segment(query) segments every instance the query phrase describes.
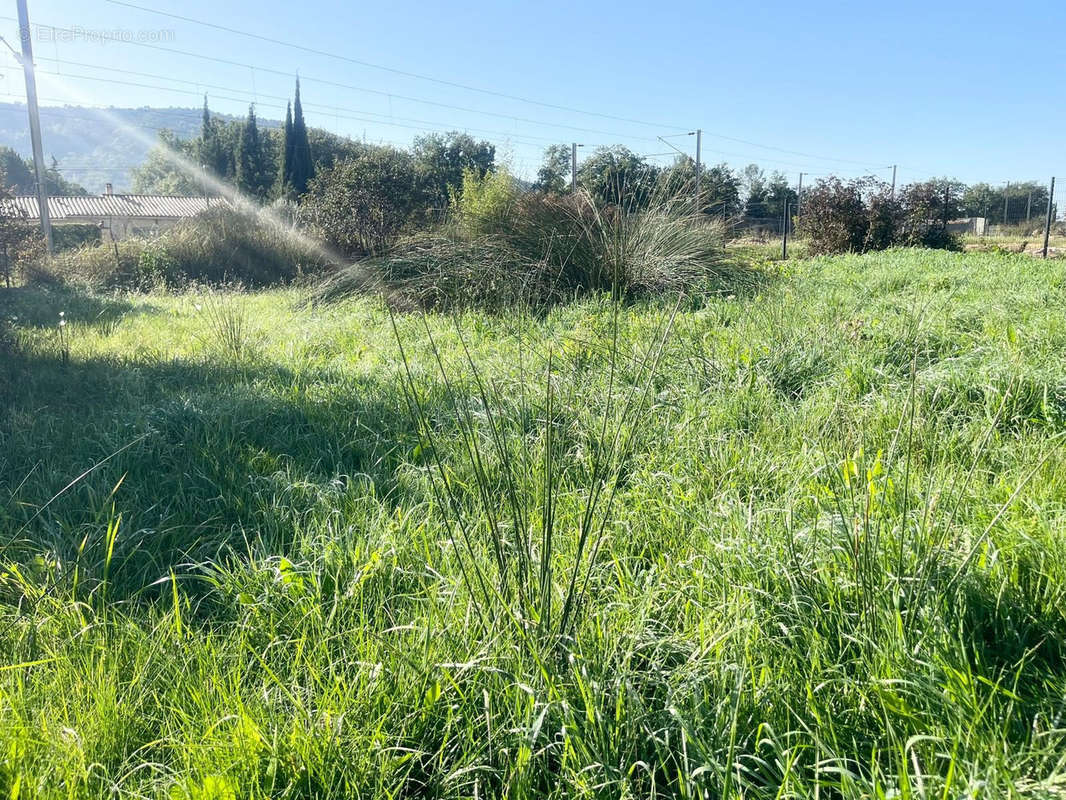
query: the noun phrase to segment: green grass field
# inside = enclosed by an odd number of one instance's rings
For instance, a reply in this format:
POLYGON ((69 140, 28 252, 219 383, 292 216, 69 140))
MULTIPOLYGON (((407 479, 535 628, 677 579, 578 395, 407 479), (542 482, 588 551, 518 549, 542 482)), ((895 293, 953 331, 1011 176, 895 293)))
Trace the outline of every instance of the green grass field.
POLYGON ((1066 278, 1061 265, 1021 256, 892 251, 791 263, 755 294, 683 302, 650 303, 615 311, 607 301, 569 305, 542 317, 476 315, 391 318, 373 299, 310 307, 300 290, 103 297, 27 288, 0 291, 0 315, 14 322, 23 353, 0 366, 0 796, 15 798, 653 798, 1066 798, 1066 278))

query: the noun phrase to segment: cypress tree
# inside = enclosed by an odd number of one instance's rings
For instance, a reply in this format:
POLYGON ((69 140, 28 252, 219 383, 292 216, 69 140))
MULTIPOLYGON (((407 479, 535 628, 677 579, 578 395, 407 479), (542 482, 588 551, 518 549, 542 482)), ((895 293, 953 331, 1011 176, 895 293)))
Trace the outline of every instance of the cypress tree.
POLYGON ((202 119, 201 138, 206 141, 213 130, 212 122, 208 105, 208 98, 206 92, 203 99, 202 119))
POLYGON ((201 165, 214 177, 220 179, 226 177, 229 173, 228 159, 217 121, 212 118, 208 106, 206 94, 204 98, 201 133, 198 150, 201 165))
POLYGON ((251 105, 238 142, 236 162, 236 180, 238 189, 254 198, 263 199, 267 195, 271 181, 269 166, 266 162, 266 155, 259 134, 254 107, 251 105))
POLYGON ((300 94, 299 80, 297 77, 293 107, 292 136, 293 148, 292 153, 293 167, 291 177, 291 187, 298 197, 306 192, 308 183, 314 175, 314 171, 308 134, 303 115, 300 94))
POLYGON ((283 132, 282 158, 281 173, 280 177, 281 183, 280 191, 283 196, 288 195, 292 190, 294 161, 293 157, 294 149, 294 129, 291 103, 287 105, 287 109, 283 132))

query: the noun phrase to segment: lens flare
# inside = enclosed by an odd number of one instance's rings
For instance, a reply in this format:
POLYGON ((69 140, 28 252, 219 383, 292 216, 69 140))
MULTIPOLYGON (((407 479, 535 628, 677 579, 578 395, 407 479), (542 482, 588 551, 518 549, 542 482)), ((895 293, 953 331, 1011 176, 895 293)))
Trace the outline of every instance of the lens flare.
POLYGON ((194 181, 203 185, 212 195, 224 198, 233 209, 268 226, 291 242, 310 251, 323 260, 340 265, 347 260, 327 244, 300 231, 270 208, 262 205, 233 186, 210 174, 163 141, 148 135, 105 109, 93 106, 97 101, 83 93, 59 77, 43 73, 37 73, 41 80, 74 97, 78 103, 116 129, 148 147, 157 147, 169 163, 194 181))

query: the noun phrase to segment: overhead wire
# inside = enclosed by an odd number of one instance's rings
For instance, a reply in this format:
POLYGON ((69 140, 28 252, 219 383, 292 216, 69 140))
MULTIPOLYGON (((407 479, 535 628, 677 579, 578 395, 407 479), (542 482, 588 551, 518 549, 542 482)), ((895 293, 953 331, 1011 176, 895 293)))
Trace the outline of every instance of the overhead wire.
MULTIPOLYGON (((558 142, 556 138, 537 136, 523 133, 476 128, 435 121, 399 116, 393 116, 337 105, 302 101, 303 108, 321 109, 323 113, 330 112, 336 116, 335 112, 342 111, 367 117, 344 117, 356 121, 390 124, 389 120, 403 120, 433 127, 414 129, 427 130, 439 130, 445 128, 461 128, 465 130, 516 139, 523 139, 549 143, 558 142)), ((40 57, 37 60, 86 68, 104 70, 120 74, 143 77, 236 93, 240 93, 244 90, 219 85, 120 68, 63 59, 40 57)), ((269 107, 285 108, 282 106, 274 106, 256 102, 257 97, 283 101, 288 101, 287 97, 257 92, 252 97, 252 102, 269 107)), ((90 80, 106 80, 95 76, 86 76, 55 71, 48 73, 64 77, 84 78, 90 80)), ((211 96, 211 92, 180 90, 182 93, 211 96)), ((145 88, 158 88, 170 91, 170 87, 152 87, 145 88)), ((399 125, 395 127, 413 127, 399 125)))
MULTIPOLYGON (((224 25, 199 18, 132 3, 127 0, 103 0, 109 4, 124 7, 274 44, 317 55, 455 88, 513 100, 539 106, 601 118, 658 128, 669 128, 686 132, 670 134, 670 136, 692 135, 691 127, 614 115, 542 101, 443 79, 375 63, 234 27, 224 25)), ((704 130, 705 135, 751 146, 822 161, 870 166, 868 162, 812 154, 704 130)))
MULTIPOLYGON (((444 108, 462 112, 482 115, 539 126, 619 138, 657 141, 652 137, 644 137, 562 123, 557 123, 501 112, 489 111, 406 95, 307 75, 300 73, 298 77, 302 81, 399 100, 444 108)), ((118 39, 117 44, 146 48, 178 55, 285 77, 297 77, 294 72, 249 63, 146 42, 118 39)), ((36 21, 35 27, 67 33, 74 30, 36 21)), ((12 18, 0 16, 0 20, 17 21, 12 18)))
MULTIPOLYGON (((683 130, 682 126, 667 125, 638 119, 587 111, 452 82, 386 67, 225 26, 117 0, 104 0, 112 4, 139 9, 313 53, 490 95, 498 96, 551 108, 630 123, 683 130)), ((304 102, 304 106, 323 114, 328 111, 336 118, 429 132, 442 128, 463 129, 505 138, 517 145, 534 146, 534 141, 555 142, 555 138, 519 132, 507 132, 445 124, 411 117, 401 117, 328 104, 304 102), (395 121, 415 122, 433 127, 420 127, 395 121), (348 112, 347 117, 336 113, 342 110, 348 112)), ((301 74, 300 80, 390 98, 424 104, 469 113, 491 116, 538 126, 598 134, 624 140, 658 141, 692 134, 692 131, 667 134, 653 138, 558 123, 445 103, 301 74)), ((44 73, 66 78, 104 82, 185 94, 201 94, 199 89, 195 92, 165 86, 151 85, 59 71, 58 64, 71 65, 237 93, 241 90, 134 70, 42 56, 37 59, 57 64, 57 71, 44 73)), ((258 71, 290 78, 293 73, 282 70, 146 42, 118 39, 117 43, 149 48, 182 56, 249 69, 253 76, 258 71)), ((892 167, 871 167, 867 162, 816 155, 704 130, 707 136, 820 161, 855 164, 878 172, 892 167)), ((706 152, 737 158, 780 163, 796 169, 809 170, 812 166, 754 155, 704 148, 706 152)), ((74 30, 43 23, 34 23, 40 29, 65 32, 74 30)), ((247 97, 230 97, 208 93, 210 97, 235 102, 245 102, 247 97)), ((253 88, 252 98, 286 99, 276 95, 262 95, 253 88)), ((281 108, 285 106, 258 103, 266 107, 281 108)), ((11 17, 0 16, 0 20, 18 21, 11 17)), ((162 130, 149 126, 137 126, 149 130, 162 130)), ((647 154, 649 158, 668 154, 647 154)))
POLYGON ((451 87, 567 112, 658 128, 684 129, 689 127, 637 119, 587 110, 528 98, 391 67, 264 35, 204 20, 118 0, 104 0, 114 5, 122 6, 262 41, 354 64, 451 87))

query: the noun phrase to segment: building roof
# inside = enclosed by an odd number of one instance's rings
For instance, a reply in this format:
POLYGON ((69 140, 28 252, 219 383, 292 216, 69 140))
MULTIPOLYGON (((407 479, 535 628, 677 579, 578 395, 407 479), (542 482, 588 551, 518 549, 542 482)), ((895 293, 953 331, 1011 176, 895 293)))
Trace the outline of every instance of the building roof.
MULTIPOLYGON (((193 216, 207 209, 211 204, 218 205, 226 201, 222 198, 124 194, 72 196, 55 196, 47 198, 50 217, 53 221, 85 217, 100 218, 112 216, 117 217, 150 218, 181 218, 193 216)), ((36 196, 17 196, 10 199, 0 199, 0 210, 7 212, 14 210, 29 218, 39 218, 38 200, 36 196)))

